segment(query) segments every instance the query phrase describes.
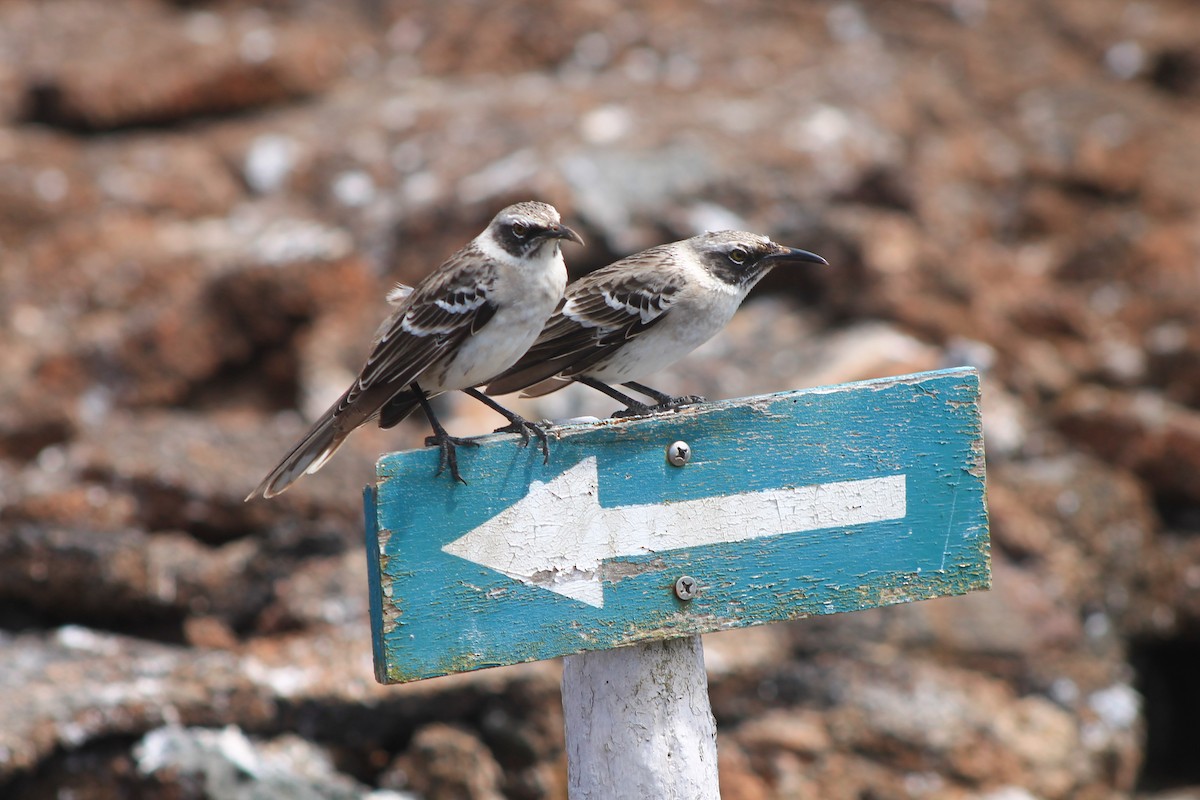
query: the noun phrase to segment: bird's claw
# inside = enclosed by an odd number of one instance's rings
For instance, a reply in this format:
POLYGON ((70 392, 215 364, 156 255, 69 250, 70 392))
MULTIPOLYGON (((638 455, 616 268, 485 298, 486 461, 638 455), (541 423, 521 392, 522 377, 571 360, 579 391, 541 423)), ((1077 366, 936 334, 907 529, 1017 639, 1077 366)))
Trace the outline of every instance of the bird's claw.
POLYGON ((705 397, 696 395, 687 395, 683 396, 673 397, 655 407, 657 408, 673 409, 685 406, 706 403, 707 399, 705 397))
POLYGON ((654 407, 642 404, 631 405, 624 409, 618 410, 611 415, 611 418, 616 419, 634 418, 651 415, 655 413, 657 409, 654 407))
POLYGON ((705 397, 695 395, 677 396, 669 396, 661 402, 651 406, 642 404, 632 405, 613 414, 612 418, 616 419, 646 416, 665 411, 672 411, 685 406, 708 402, 705 397))
POLYGON ((436 446, 440 448, 439 465, 435 477, 439 476, 448 469, 453 480, 466 485, 467 483, 461 476, 458 469, 456 450, 457 446, 463 446, 478 447, 480 443, 472 439, 442 435, 433 435, 425 438, 425 446, 429 447, 436 446))
POLYGON ((538 438, 543 457, 543 463, 548 465, 549 457, 549 451, 548 436, 542 426, 517 416, 508 425, 495 429, 495 433, 518 433, 521 437, 521 447, 527 447, 532 434, 538 438))

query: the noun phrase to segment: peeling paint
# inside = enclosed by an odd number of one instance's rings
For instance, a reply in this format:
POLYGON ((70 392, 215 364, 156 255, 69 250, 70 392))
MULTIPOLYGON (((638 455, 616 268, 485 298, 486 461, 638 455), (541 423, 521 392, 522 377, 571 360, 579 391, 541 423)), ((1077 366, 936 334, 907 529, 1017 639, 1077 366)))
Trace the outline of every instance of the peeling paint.
POLYGON ((611 583, 653 572, 662 572, 666 567, 665 561, 660 558, 653 558, 645 561, 633 561, 617 560, 603 563, 599 572, 601 579, 611 583))

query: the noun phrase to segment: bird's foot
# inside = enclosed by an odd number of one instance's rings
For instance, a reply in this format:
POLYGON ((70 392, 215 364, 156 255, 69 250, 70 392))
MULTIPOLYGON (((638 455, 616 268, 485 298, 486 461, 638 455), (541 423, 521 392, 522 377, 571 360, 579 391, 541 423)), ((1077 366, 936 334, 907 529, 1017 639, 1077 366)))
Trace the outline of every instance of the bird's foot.
POLYGON ((654 410, 674 410, 685 406, 706 403, 707 401, 705 397, 694 395, 684 395, 686 396, 670 397, 653 406, 654 410))
POLYGON ((636 404, 631 404, 627 408, 614 413, 611 418, 630 418, 650 415, 665 411, 672 411, 685 406, 708 402, 704 397, 693 395, 675 397, 664 395, 662 400, 654 405, 636 404))
POLYGON ((451 436, 443 433, 427 437, 424 445, 428 447, 436 446, 440 448, 439 466, 435 476, 439 476, 448 469, 453 480, 464 484, 468 483, 461 476, 458 469, 456 450, 457 446, 479 447, 479 443, 472 439, 451 436))
POLYGON ((549 453, 548 435, 542 426, 531 422, 513 413, 509 425, 495 429, 495 433, 517 433, 522 437, 521 446, 526 447, 529 443, 531 435, 536 436, 539 441, 543 457, 543 463, 548 465, 549 453))
POLYGON ((657 407, 639 403, 631 403, 625 408, 612 413, 611 418, 618 419, 634 418, 652 415, 658 410, 657 407))

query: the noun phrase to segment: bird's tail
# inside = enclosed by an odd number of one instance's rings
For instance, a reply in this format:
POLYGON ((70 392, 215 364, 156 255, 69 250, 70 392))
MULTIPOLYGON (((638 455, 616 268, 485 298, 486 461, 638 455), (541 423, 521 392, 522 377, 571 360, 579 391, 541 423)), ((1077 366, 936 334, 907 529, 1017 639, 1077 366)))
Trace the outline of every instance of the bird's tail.
POLYGON ((315 473, 325 464, 347 437, 349 430, 336 424, 332 409, 322 416, 299 442, 244 500, 248 501, 259 495, 267 499, 282 493, 303 475, 315 473))
POLYGON ((490 381, 486 388, 486 394, 496 396, 521 391, 523 397, 537 397, 556 391, 570 384, 572 379, 562 375, 562 369, 572 366, 568 359, 548 359, 527 363, 525 357, 518 364, 490 381))
POLYGON ((520 396, 524 398, 531 398, 543 396, 559 390, 571 384, 574 380, 561 376, 555 376, 526 387, 521 390, 520 396))

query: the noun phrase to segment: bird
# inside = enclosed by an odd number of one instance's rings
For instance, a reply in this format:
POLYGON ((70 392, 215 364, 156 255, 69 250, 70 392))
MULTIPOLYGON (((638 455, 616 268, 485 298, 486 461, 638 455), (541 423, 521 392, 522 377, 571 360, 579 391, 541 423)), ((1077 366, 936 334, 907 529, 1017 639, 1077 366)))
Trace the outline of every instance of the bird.
MULTIPOLYGON (((548 460, 545 432, 474 389, 515 363, 530 346, 561 299, 568 278, 561 250, 562 242, 584 243, 578 233, 562 223, 559 212, 549 204, 529 200, 506 207, 494 216, 486 229, 414 287, 399 285, 387 297, 396 308, 377 330, 365 363, 356 379, 246 498, 271 498, 283 492, 303 475, 314 473, 324 465, 353 430, 376 419, 392 398, 405 397, 409 412, 420 406, 435 433, 425 441, 440 448, 438 475, 448 468, 453 480, 465 483, 458 470, 455 446, 475 442, 450 436, 430 408, 429 398, 445 391, 464 390, 505 416, 527 445, 531 431, 538 436, 548 460)), ((388 419, 389 427, 408 415, 393 408, 388 419)))
POLYGON ((512 366, 492 379, 486 387, 487 396, 522 391, 522 396, 535 397, 551 393, 575 381, 603 392, 627 407, 613 416, 643 415, 705 401, 696 395, 676 397, 636 382, 676 362, 723 329, 753 287, 777 265, 811 263, 829 265, 825 259, 809 251, 780 245, 763 235, 729 230, 703 233, 687 239, 653 247, 605 266, 569 284, 559 306, 529 350, 512 366), (614 382, 654 400, 654 406, 636 399, 613 387, 614 382))

